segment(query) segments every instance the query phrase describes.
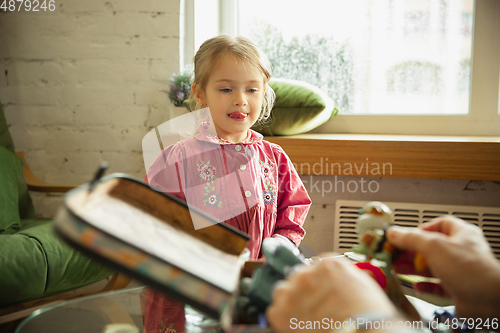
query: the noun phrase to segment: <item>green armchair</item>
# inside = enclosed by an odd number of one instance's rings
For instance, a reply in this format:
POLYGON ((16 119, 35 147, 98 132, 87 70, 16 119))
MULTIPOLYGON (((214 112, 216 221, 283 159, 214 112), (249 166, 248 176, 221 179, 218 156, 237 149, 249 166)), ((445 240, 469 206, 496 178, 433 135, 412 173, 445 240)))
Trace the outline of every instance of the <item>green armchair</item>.
POLYGON ((66 299, 82 295, 71 291, 113 276, 101 291, 122 288, 131 280, 123 275, 115 273, 72 248, 59 239, 54 233, 52 219, 35 218, 35 211, 28 190, 48 192, 65 192, 74 187, 48 184, 36 178, 27 166, 22 153, 15 153, 13 142, 8 129, 1 105, 0 106, 0 320, 24 309, 31 308, 60 299, 66 299))

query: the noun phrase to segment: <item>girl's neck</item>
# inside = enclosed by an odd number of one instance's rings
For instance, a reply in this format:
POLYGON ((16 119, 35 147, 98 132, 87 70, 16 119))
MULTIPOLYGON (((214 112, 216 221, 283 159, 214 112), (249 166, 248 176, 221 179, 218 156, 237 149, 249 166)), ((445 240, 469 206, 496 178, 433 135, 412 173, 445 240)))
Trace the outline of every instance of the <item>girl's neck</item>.
POLYGON ((250 131, 247 130, 245 133, 222 133, 216 129, 217 137, 218 137, 223 140, 233 143, 239 143, 247 140, 250 135, 250 131))
POLYGON ((243 133, 233 133, 225 135, 220 135, 220 133, 217 133, 218 137, 222 139, 232 143, 239 143, 247 140, 249 136, 249 132, 247 129, 247 132, 243 133))
POLYGON ((232 143, 239 143, 244 141, 249 137, 250 133, 249 129, 243 132, 235 132, 227 131, 217 126, 214 121, 213 124, 216 134, 219 138, 232 143))

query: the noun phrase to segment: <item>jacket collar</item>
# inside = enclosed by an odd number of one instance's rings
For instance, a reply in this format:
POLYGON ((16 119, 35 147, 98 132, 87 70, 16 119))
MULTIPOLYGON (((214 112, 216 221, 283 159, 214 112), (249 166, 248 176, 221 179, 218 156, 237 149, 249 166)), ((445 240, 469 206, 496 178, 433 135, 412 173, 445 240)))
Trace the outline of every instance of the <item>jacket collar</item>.
MULTIPOLYGON (((207 142, 214 143, 222 145, 234 145, 235 143, 230 142, 217 136, 214 126, 211 122, 202 122, 199 127, 199 131, 195 137, 197 140, 207 142)), ((253 130, 249 129, 247 134, 247 138, 238 144, 251 144, 262 141, 263 135, 253 130)))

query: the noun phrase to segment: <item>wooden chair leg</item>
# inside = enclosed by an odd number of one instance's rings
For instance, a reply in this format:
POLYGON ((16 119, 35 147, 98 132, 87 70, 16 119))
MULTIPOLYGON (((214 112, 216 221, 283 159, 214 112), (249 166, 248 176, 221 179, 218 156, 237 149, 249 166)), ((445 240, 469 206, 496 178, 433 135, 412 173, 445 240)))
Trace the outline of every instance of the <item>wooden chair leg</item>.
POLYGON ((108 282, 101 290, 90 292, 81 291, 83 292, 75 292, 75 290, 56 295, 51 296, 36 300, 10 306, 0 309, 0 324, 4 323, 28 316, 37 309, 63 301, 75 298, 113 290, 121 289, 127 287, 131 281, 129 277, 122 273, 115 273, 108 282))
POLYGON ((131 278, 130 278, 126 275, 122 273, 118 272, 113 275, 111 279, 107 284, 100 292, 103 292, 113 290, 121 289, 127 287, 131 281, 131 278))

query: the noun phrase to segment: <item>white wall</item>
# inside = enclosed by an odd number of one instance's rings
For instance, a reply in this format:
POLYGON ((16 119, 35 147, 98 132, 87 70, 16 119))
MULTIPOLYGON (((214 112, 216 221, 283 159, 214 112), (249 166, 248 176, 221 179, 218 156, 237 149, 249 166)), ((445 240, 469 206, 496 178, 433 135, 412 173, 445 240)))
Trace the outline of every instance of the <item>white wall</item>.
MULTIPOLYGON (((166 87, 170 75, 179 70, 179 0, 84 0, 55 0, 56 11, 28 12, 24 11, 0 12, 0 97, 16 148, 24 152, 31 168, 38 177, 48 182, 80 184, 89 181, 102 160, 109 162, 109 172, 123 172, 142 178, 144 174, 141 149, 141 140, 151 127, 165 121, 170 105, 167 96, 158 90, 166 87)), ((51 196, 33 194, 38 214, 46 216, 52 214, 60 201, 51 196)))

